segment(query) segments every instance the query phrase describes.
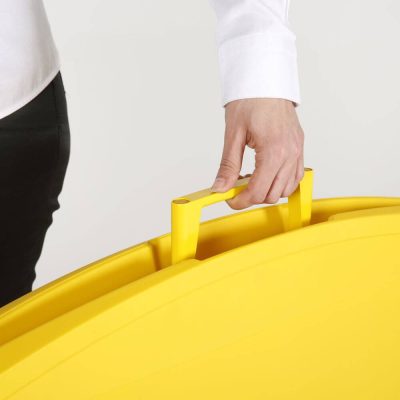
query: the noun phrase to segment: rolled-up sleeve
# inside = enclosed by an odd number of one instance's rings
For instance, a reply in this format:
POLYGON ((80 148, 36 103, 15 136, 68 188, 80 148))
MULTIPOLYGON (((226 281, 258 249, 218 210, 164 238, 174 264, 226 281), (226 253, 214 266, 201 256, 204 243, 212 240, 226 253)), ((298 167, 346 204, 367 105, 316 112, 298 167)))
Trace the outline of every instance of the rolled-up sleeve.
POLYGON ((217 19, 216 38, 218 49, 218 57, 222 95, 222 105, 224 106, 230 101, 247 98, 282 98, 293 101, 297 106, 301 101, 300 96, 297 61, 296 37, 289 26, 288 20, 289 0, 209 0, 215 11, 217 19))

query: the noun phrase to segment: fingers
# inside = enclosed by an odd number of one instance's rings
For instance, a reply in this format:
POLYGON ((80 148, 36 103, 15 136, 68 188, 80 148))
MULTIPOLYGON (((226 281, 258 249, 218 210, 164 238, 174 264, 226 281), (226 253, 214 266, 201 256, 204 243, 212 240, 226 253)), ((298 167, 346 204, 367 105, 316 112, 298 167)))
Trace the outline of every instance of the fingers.
POLYGON ((220 167, 214 184, 211 190, 225 192, 234 186, 239 176, 244 152, 246 145, 255 150, 255 168, 246 188, 232 199, 227 200, 228 205, 234 209, 240 210, 255 204, 268 203, 275 203, 282 197, 289 197, 297 187, 304 174, 303 155, 304 134, 298 120, 293 103, 284 99, 270 98, 262 99, 246 99, 230 102, 226 107, 226 126, 224 146, 220 167))
POLYGON ((296 187, 295 182, 296 182, 296 178, 297 162, 292 166, 292 170, 290 172, 288 180, 284 188, 280 197, 288 197, 295 191, 296 187))
POLYGON ((277 202, 282 197, 287 197, 293 192, 292 188, 294 185, 297 166, 297 162, 286 162, 278 172, 275 178, 267 195, 264 200, 264 203, 268 203, 273 204, 277 202), (288 190, 289 194, 285 194, 288 190))
POLYGON ((296 189, 298 185, 303 178, 304 174, 304 154, 302 150, 297 163, 296 175, 295 182, 296 189))
POLYGON ((259 204, 263 202, 274 179, 279 169, 280 164, 277 161, 272 152, 256 152, 255 161, 255 170, 251 177, 247 186, 240 194, 229 200, 226 201, 231 208, 238 210, 246 208, 254 204, 259 204))
POLYGON ((299 155, 293 169, 290 173, 290 177, 282 193, 281 197, 289 197, 297 188, 304 175, 304 133, 301 128, 298 135, 299 145, 300 150, 299 155))
POLYGON ((304 175, 304 156, 303 149, 302 149, 298 158, 296 164, 294 168, 294 172, 291 174, 291 178, 289 179, 287 184, 285 188, 282 193, 282 197, 289 197, 297 188, 304 175))
POLYGON ((245 147, 245 132, 240 130, 234 131, 226 130, 225 134, 224 147, 219 169, 213 185, 211 188, 211 192, 225 192, 233 187, 237 180, 241 169, 243 156, 245 147))
POLYGON ((267 150, 256 151, 256 168, 249 181, 247 188, 234 198, 226 201, 231 208, 238 210, 243 209, 255 204, 265 203, 274 204, 282 197, 288 197, 295 191, 304 173, 303 159, 304 159, 302 147, 287 151, 290 146, 286 146, 284 151, 277 145, 270 145, 265 148, 267 150))

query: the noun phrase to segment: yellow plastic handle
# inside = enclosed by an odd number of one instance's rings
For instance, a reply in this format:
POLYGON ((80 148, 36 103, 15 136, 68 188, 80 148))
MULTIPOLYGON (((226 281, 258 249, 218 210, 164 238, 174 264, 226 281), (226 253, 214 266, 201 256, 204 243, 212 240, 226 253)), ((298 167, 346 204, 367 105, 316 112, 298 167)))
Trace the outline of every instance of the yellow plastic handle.
MULTIPOLYGON (((238 179, 233 188, 223 193, 212 192, 209 188, 192 193, 172 200, 171 205, 171 263, 174 264, 187 259, 195 258, 198 240, 201 211, 203 207, 235 197, 247 187, 250 177, 238 179)), ((288 230, 300 228, 310 223, 312 198, 313 172, 312 168, 305 168, 304 175, 297 189, 288 199, 289 214, 288 225, 288 230)))

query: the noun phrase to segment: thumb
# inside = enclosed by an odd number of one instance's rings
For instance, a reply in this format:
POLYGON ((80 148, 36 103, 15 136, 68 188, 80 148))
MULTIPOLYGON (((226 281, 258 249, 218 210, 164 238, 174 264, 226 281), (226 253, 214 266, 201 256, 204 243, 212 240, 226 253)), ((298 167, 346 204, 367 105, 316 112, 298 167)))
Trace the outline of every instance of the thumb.
POLYGON ((240 133, 237 131, 231 134, 225 134, 224 147, 219 169, 216 177, 214 183, 211 188, 211 192, 225 192, 232 188, 236 182, 239 176, 242 164, 244 150, 245 148, 245 143, 240 133))

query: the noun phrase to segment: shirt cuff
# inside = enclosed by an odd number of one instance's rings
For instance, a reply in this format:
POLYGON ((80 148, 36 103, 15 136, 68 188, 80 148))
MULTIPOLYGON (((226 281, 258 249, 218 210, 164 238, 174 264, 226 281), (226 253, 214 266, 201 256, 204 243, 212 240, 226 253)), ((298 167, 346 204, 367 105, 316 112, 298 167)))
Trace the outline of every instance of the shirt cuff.
POLYGON ((300 95, 295 40, 294 34, 289 36, 258 33, 237 37, 224 42, 218 48, 219 67, 222 87, 222 105, 225 106, 229 101, 248 98, 280 98, 291 100, 297 107, 301 101, 300 95))

